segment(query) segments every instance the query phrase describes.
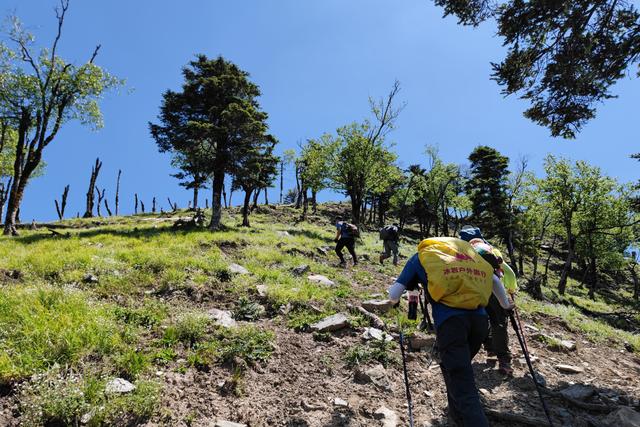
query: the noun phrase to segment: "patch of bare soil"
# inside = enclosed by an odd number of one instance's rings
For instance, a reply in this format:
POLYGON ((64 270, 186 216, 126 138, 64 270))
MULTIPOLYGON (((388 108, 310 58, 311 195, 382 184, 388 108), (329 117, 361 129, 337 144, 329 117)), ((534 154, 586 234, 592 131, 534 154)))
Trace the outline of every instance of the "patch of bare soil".
MULTIPOLYGON (((266 365, 249 370, 244 378, 240 396, 225 393, 225 383, 232 378, 232 371, 218 367, 208 372, 189 370, 186 374, 166 373, 162 407, 164 413, 171 416, 151 421, 149 425, 188 425, 185 420, 194 420, 192 425, 208 426, 220 418, 253 426, 373 426, 382 424, 373 413, 383 405, 398 414, 398 425, 408 425, 407 406, 401 364, 396 362, 385 369, 387 387, 356 381, 355 370, 345 366, 344 353, 351 346, 361 342, 362 331, 352 329, 334 334, 330 342, 315 342, 311 333, 295 333, 268 320, 262 325, 275 331, 277 336, 277 350, 266 365), (347 402, 344 407, 336 398, 347 402)), ((544 344, 528 337, 529 351, 536 357, 535 368, 545 378, 548 389, 558 392, 575 383, 593 387, 593 395, 578 401, 590 409, 581 408, 560 397, 545 397, 556 425, 578 426, 600 425, 606 416, 620 404, 637 408, 640 388, 640 364, 638 358, 622 349, 592 344, 579 335, 569 335, 565 330, 555 330, 552 322, 544 323, 548 319, 535 319, 540 323, 550 326, 542 331, 547 334, 557 334, 576 341, 579 349, 568 353, 559 353, 547 349, 544 344), (572 365, 584 369, 583 373, 573 374, 563 373, 555 367, 560 364, 572 365)), ((544 421, 542 408, 526 366, 516 362, 523 355, 518 351, 516 337, 511 335, 511 348, 516 360, 514 377, 504 377, 486 364, 483 350, 473 361, 477 384, 485 406, 500 413, 516 414, 544 421)), ((408 368, 414 404, 414 415, 417 426, 447 426, 445 389, 437 361, 429 366, 430 354, 426 352, 409 354, 408 368)), ((492 426, 520 425, 515 422, 492 419, 492 426)))

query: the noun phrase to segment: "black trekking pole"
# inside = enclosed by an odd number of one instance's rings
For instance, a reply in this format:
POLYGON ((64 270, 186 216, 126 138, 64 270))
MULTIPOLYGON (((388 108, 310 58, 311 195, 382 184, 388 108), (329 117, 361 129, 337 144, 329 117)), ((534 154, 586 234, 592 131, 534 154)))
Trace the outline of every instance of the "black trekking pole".
POLYGON ((407 399, 408 403, 409 423, 410 427, 414 427, 414 423, 412 409, 412 403, 410 390, 407 370, 406 363, 406 359, 404 347, 404 336, 402 332, 400 332, 400 345, 403 364, 403 369, 405 385, 407 399))
POLYGON ((419 299, 421 309, 423 314, 423 318, 419 326, 419 330, 423 330, 427 329, 432 332, 434 331, 434 327, 432 323, 431 318, 428 312, 428 307, 427 300, 426 289, 422 290, 424 297, 419 299))
POLYGON ((526 348, 518 325, 514 315, 512 311, 509 315, 512 325, 517 337, 522 350, 529 370, 535 385, 550 427, 554 427, 549 410, 543 397, 542 390, 542 385, 538 381, 528 352, 526 348))

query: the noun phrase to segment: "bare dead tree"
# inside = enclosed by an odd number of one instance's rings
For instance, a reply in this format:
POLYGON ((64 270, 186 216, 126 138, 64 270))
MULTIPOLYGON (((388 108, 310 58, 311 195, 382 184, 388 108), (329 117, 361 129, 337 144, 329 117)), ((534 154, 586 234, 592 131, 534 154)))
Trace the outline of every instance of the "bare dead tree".
POLYGON ((117 217, 119 214, 119 195, 120 185, 121 171, 119 168, 117 179, 116 191, 115 198, 115 213, 117 217))
MULTIPOLYGON (((224 206, 226 208, 228 208, 227 200, 226 185, 223 184, 222 190, 224 206)), ((208 199, 206 199, 207 205, 207 210, 208 208, 208 199)))
POLYGON ((177 203, 173 204, 171 200, 169 197, 167 198, 170 208, 171 208, 173 212, 177 211, 177 203))
POLYGON ((154 196, 152 200, 152 213, 156 213, 156 197, 154 196))
POLYGON ((97 210, 97 214, 100 218, 102 216, 101 213, 101 207, 104 197, 105 197, 106 189, 103 189, 101 193, 99 189, 96 189, 96 195, 98 199, 98 201, 96 205, 97 210))
POLYGON ((104 201, 104 205, 107 212, 109 216, 112 216, 112 212, 110 208, 108 203, 108 199, 105 198, 104 201))
MULTIPOLYGON (((206 204, 205 208, 208 209, 209 209, 209 204, 208 197, 205 201, 205 206, 206 204)), ((227 207, 226 204, 226 198, 225 201, 225 208, 227 207)))
POLYGON ((143 201, 141 200, 140 199, 141 211, 144 215, 145 211, 145 206, 143 201))
POLYGON ((189 201, 188 202, 188 210, 191 210, 191 205, 192 207, 191 203, 193 202, 189 201))
POLYGON ((95 164, 92 168, 89 186, 86 197, 86 210, 83 216, 85 218, 90 218, 93 216, 94 198, 94 194, 96 181, 103 163, 97 157, 95 164))
POLYGON ((264 195, 265 205, 268 206, 269 206, 268 191, 268 190, 265 186, 264 191, 264 195))
POLYGON ((134 214, 136 214, 138 213, 138 209, 139 201, 137 193, 134 194, 135 201, 134 214))
POLYGON ((61 201, 59 204, 58 200, 55 200, 55 205, 57 213, 59 220, 63 220, 67 202, 68 193, 71 186, 67 185, 66 185, 61 196, 61 201))

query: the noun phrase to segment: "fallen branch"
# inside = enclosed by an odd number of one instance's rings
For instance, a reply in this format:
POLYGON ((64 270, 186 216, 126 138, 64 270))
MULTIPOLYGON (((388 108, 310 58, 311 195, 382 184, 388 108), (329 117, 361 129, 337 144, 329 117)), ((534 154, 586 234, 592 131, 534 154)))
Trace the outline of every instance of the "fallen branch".
POLYGON ((387 329, 386 325, 382 319, 376 315, 372 313, 360 306, 354 306, 350 304, 347 307, 351 310, 355 310, 364 316, 369 319, 372 325, 373 326, 378 329, 385 330, 387 329))
POLYGON ((504 421, 510 424, 516 423, 533 426, 541 426, 548 425, 548 421, 546 419, 540 418, 531 417, 523 415, 507 412, 501 412, 495 409, 485 408, 485 412, 487 416, 495 420, 504 421))
POLYGON ((70 233, 68 232, 63 234, 51 228, 48 228, 48 231, 54 236, 66 238, 70 237, 70 233))

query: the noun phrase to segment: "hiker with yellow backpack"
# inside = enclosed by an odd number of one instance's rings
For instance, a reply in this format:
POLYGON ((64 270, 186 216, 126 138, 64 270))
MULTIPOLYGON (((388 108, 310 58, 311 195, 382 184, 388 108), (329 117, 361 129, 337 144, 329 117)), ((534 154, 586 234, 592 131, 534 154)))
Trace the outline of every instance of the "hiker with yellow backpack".
POLYGON ((418 252, 408 260, 402 272, 388 291, 390 300, 397 303, 405 290, 414 291, 420 283, 427 291, 435 325, 441 369, 446 385, 450 418, 456 425, 480 427, 489 426, 478 395, 471 362, 487 337, 488 327, 486 307, 493 293, 504 309, 512 310, 515 306, 510 302, 502 283, 495 273, 500 267, 499 259, 491 252, 478 253, 471 244, 460 239, 450 237, 427 238, 418 244, 418 252))
MULTIPOLYGON (((501 306, 493 295, 489 300, 486 310, 489 318, 489 333, 484 343, 484 347, 488 355, 487 362, 489 366, 494 367, 497 359, 498 369, 501 374, 510 376, 514 373, 511 364, 512 355, 509 349, 508 332, 508 321, 509 315, 501 306)), ((483 237, 479 228, 467 225, 462 228, 459 234, 461 239, 469 242, 478 251, 491 251, 501 262, 497 274, 512 299, 517 289, 517 282, 515 274, 508 264, 502 260, 504 259, 500 251, 489 244, 483 237)))

